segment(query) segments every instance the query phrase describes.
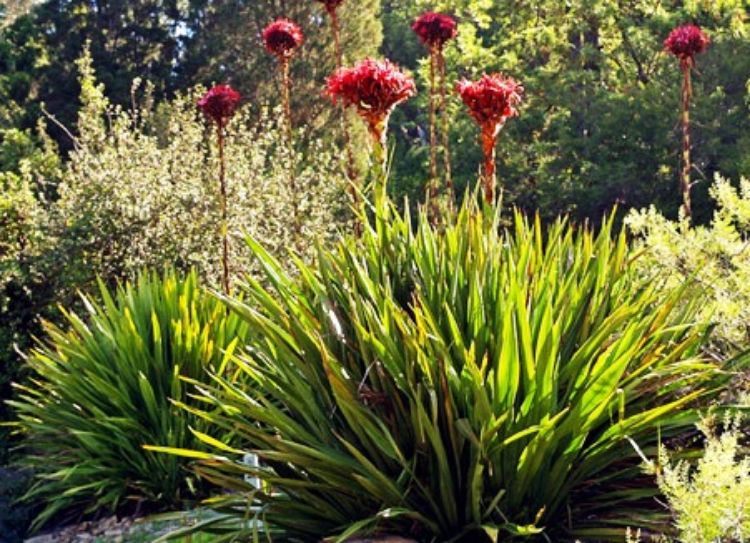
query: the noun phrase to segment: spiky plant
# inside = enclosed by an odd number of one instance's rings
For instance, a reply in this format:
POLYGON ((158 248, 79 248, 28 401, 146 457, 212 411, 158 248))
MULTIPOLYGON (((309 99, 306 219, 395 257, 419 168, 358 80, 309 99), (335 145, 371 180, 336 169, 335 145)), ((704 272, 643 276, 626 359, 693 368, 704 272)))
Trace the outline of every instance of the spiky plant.
POLYGON ((66 326, 45 325, 47 336, 27 358, 31 376, 27 384, 18 387, 17 399, 11 402, 20 419, 16 427, 25 439, 21 463, 35 474, 35 483, 25 498, 42 506, 34 526, 39 527, 59 513, 75 517, 104 510, 119 511, 126 507, 144 511, 184 506, 186 502, 206 495, 206 485, 186 470, 186 460, 144 451, 143 444, 156 444, 200 449, 202 444, 192 432, 210 432, 200 419, 176 408, 171 401, 191 402, 180 376, 200 381, 208 378, 208 370, 220 371, 247 332, 248 325, 201 289, 194 273, 183 279, 169 273, 163 278, 155 274, 142 276, 136 283, 123 285, 114 292, 101 285, 101 304, 84 296, 85 314, 65 312, 66 326))
POLYGON ((225 300, 262 338, 235 362, 252 385, 240 385, 217 375, 216 385, 198 389, 202 408, 184 407, 220 430, 236 432, 240 447, 207 440, 214 453, 155 449, 199 458, 197 473, 233 491, 210 502, 223 513, 201 527, 215 532, 217 542, 258 535, 261 540, 317 542, 328 536, 339 542, 353 535, 401 533, 422 541, 503 541, 517 537, 551 537, 553 541, 625 539, 625 526, 639 527, 659 518, 650 499, 658 490, 632 480, 639 474, 640 452, 655 453, 658 441, 693 427, 698 403, 713 398, 731 373, 700 356, 700 348, 706 328, 693 322, 693 304, 678 304, 680 291, 662 298, 655 285, 641 283, 631 271, 629 250, 624 235, 612 239, 612 222, 606 222, 598 234, 559 221, 547 230, 516 215, 512 230, 501 230, 498 217, 487 217, 468 199, 455 224, 435 229, 423 213, 415 230, 412 219, 392 210, 367 227, 361 239, 344 241, 331 251, 321 251, 315 269, 300 264, 297 276, 290 275, 254 241, 249 242, 266 271, 265 280, 247 284, 247 301, 225 300), (242 462, 248 452, 260 457, 260 468, 242 462), (247 477, 260 478, 260 489, 246 482, 247 477))

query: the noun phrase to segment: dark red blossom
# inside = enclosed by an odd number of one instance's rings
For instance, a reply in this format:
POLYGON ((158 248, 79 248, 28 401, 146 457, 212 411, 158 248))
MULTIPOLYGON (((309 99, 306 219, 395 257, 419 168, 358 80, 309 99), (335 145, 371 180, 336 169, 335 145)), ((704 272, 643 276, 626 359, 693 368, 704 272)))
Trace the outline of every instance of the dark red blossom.
POLYGON ((327 81, 327 93, 335 102, 342 101, 345 106, 354 106, 358 112, 369 124, 372 129, 385 122, 395 106, 413 96, 416 92, 416 87, 413 79, 404 73, 394 64, 387 60, 380 61, 368 58, 349 68, 343 68, 335 72, 327 81))
POLYGON ((455 20, 451 17, 445 14, 430 12, 425 12, 415 20, 412 25, 412 29, 424 44, 430 47, 441 47, 448 41, 457 36, 457 25, 455 20))
POLYGON ((501 127, 507 119, 518 115, 517 106, 521 103, 524 90, 522 85, 512 78, 499 73, 489 75, 485 74, 477 81, 460 80, 456 87, 458 93, 469 109, 471 115, 482 128, 483 130, 495 132, 501 127))
POLYGON ((332 13, 341 5, 343 4, 344 0, 316 0, 323 4, 327 12, 332 13))
POLYGON ((218 85, 209 90, 196 104, 206 116, 220 126, 224 126, 234 114, 238 106, 241 99, 240 94, 229 85, 218 85))
POLYGON ((702 53, 707 49, 711 42, 709 36, 701 30, 699 26, 692 24, 688 24, 675 28, 664 42, 665 49, 677 57, 683 62, 692 63, 696 55, 702 53))
POLYGON ((301 28, 295 23, 287 19, 280 18, 268 25, 263 31, 262 36, 266 49, 271 53, 281 58, 289 58, 293 53, 295 49, 302 45, 304 38, 301 28))

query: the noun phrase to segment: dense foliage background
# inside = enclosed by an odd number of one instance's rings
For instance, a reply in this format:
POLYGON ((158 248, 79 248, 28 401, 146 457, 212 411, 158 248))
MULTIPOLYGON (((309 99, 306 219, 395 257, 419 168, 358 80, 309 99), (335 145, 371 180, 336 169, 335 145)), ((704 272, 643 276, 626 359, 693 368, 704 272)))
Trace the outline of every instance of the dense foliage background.
MULTIPOLYGON (((421 67, 413 60, 425 54, 407 24, 424 9, 436 7, 459 16, 459 40, 446 49, 449 83, 461 76, 501 70, 524 82, 528 96, 520 118, 509 124, 501 137, 498 171, 509 203, 540 211, 547 217, 569 212, 578 218, 599 218, 611 206, 638 207, 654 203, 674 217, 678 210, 677 177, 679 162, 678 110, 680 78, 676 60, 662 51, 664 38, 677 23, 694 20, 709 32, 714 44, 698 61, 698 75, 695 80, 694 145, 696 215, 699 221, 710 219, 711 205, 707 189, 717 171, 735 180, 750 173, 750 116, 748 108, 748 86, 750 70, 750 21, 744 0, 711 1, 597 0, 514 2, 490 2, 481 0, 417 1, 388 0, 383 4, 387 31, 383 47, 386 55, 413 69, 421 67)), ((421 186, 429 150, 419 143, 425 102, 411 102, 405 114, 414 130, 402 134, 395 178, 401 191, 412 192, 421 186)), ((451 107, 453 147, 456 176, 460 187, 473 182, 480 153, 474 125, 454 97, 451 107)), ((428 71, 420 69, 424 88, 428 71)))
MULTIPOLYGON (((748 79, 750 71, 750 25, 745 1, 578 0, 564 3, 551 0, 507 4, 474 0, 428 1, 370 0, 345 7, 342 15, 347 61, 379 52, 422 75, 422 87, 426 87, 425 51, 408 25, 424 8, 444 9, 459 18, 460 38, 447 48, 449 84, 460 76, 501 69, 524 82, 528 98, 521 118, 503 134, 499 169, 511 203, 542 210, 546 216, 569 211, 580 217, 598 217, 615 203, 636 207, 655 203, 674 216, 679 200, 674 188, 679 164, 677 118, 680 79, 675 60, 660 51, 670 28, 683 21, 696 21, 710 33, 714 45, 699 59, 695 90, 695 142, 696 214, 702 222, 711 217, 708 185, 717 171, 731 179, 750 174, 748 79)), ((64 126, 73 127, 79 105, 76 60, 89 41, 94 67, 113 104, 129 105, 133 78, 150 80, 160 101, 201 82, 230 81, 253 103, 275 102, 278 95, 273 59, 260 45, 260 28, 280 13, 299 21, 308 41, 293 69, 296 122, 312 134, 329 124, 332 110, 321 96, 322 82, 332 69, 328 24, 317 2, 252 1, 211 2, 195 0, 188 2, 114 2, 46 1, 6 27, 0 38, 0 127, 34 128, 43 104, 64 126)), ((420 194, 427 169, 425 95, 400 112, 395 180, 396 192, 413 196, 420 194)), ((461 143, 462 153, 453 157, 459 190, 475 179, 478 153, 474 126, 455 98, 450 102, 454 148, 461 143)), ((52 123, 48 129, 64 151, 72 145, 59 127, 52 123)))

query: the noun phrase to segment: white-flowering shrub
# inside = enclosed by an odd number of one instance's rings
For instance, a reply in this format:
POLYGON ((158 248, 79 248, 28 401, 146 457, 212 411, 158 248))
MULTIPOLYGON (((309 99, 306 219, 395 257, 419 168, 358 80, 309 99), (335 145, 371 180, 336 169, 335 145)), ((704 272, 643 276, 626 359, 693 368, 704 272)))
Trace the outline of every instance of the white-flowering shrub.
POLYGON ((721 347, 728 350, 742 349, 750 346, 750 180, 742 179, 738 189, 725 179, 718 178, 710 192, 718 204, 712 223, 707 226, 691 226, 686 218, 676 221, 668 220, 654 208, 630 213, 625 222, 645 251, 636 260, 644 274, 656 274, 665 278, 667 289, 693 280, 695 286, 686 297, 705 296, 707 301, 704 305, 703 316, 717 324, 715 336, 721 347))
MULTIPOLYGON (((105 277, 129 276, 143 267, 158 268, 167 265, 195 269, 211 283, 219 277, 222 231, 219 202, 218 157, 215 127, 207 123, 195 105, 202 89, 187 93, 160 107, 152 107, 148 87, 138 105, 128 110, 110 105, 104 96, 104 89, 95 82, 88 57, 84 56, 79 65, 81 70, 82 101, 75 147, 58 192, 59 198, 53 211, 58 227, 55 233, 65 253, 76 256, 76 270, 94 270, 105 277)), ((242 108, 228 126, 225 151, 227 164, 228 208, 232 275, 236 277, 253 270, 243 239, 246 233, 260 240, 271 252, 284 259, 288 250, 297 249, 307 258, 312 257, 315 240, 330 238, 343 228, 342 212, 346 210, 345 185, 334 150, 318 142, 305 149, 304 156, 287 148, 280 116, 273 111, 258 111, 249 104, 242 108), (296 236, 293 207, 296 199, 300 210, 301 234, 296 236), (290 191, 289 168, 294 168, 296 192, 290 191)))
POLYGON ((680 542, 689 543, 730 543, 750 540, 750 458, 741 446, 740 419, 730 421, 724 433, 718 434, 707 421, 699 426, 707 439, 704 456, 694 466, 684 461, 672 462, 668 451, 662 451, 658 476, 659 487, 668 499, 674 514, 680 542))

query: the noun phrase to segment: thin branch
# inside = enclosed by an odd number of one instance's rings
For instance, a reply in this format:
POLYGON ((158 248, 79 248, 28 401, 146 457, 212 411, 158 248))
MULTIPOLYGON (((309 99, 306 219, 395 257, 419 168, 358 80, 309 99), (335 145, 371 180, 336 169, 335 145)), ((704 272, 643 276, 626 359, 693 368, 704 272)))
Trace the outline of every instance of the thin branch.
POLYGON ((66 136, 70 139, 76 149, 80 149, 81 148, 80 144, 78 140, 63 123, 62 123, 52 114, 47 110, 45 105, 41 104, 41 109, 44 115, 54 124, 64 132, 66 136))

